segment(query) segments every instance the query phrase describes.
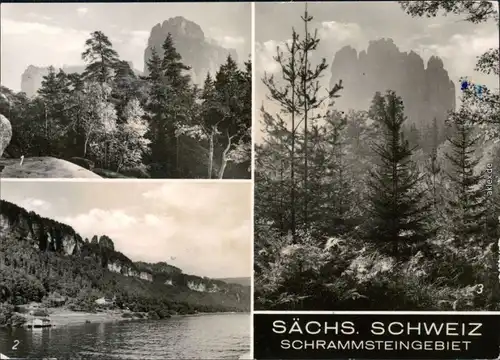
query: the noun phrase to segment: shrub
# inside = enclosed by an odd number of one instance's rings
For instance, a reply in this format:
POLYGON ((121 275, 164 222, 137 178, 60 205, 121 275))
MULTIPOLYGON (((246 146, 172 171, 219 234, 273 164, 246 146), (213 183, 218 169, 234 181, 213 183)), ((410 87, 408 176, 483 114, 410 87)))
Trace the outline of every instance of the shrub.
POLYGON ((98 175, 105 178, 128 178, 128 177, 113 171, 105 169, 99 168, 94 168, 92 171, 98 175))
POLYGON ((127 167, 120 169, 120 173, 128 177, 137 178, 149 178, 151 177, 146 166, 139 166, 137 167, 127 167))
POLYGON ((10 304, 4 303, 0 303, 0 326, 5 326, 10 324, 10 320, 14 314, 14 306, 10 304))
POLYGON ((160 317, 157 313, 156 311, 149 311, 148 314, 148 318, 154 320, 159 320, 160 318, 160 317))
POLYGON ((91 171, 94 169, 94 162, 88 159, 80 157, 73 157, 68 160, 69 161, 75 164, 83 167, 91 171))
POLYGON ((345 239, 331 238, 322 243, 306 233, 300 233, 294 243, 291 238, 268 231, 256 235, 258 256, 255 280, 255 309, 278 310, 320 309, 351 310, 385 310, 389 308, 395 310, 468 310, 478 308, 497 309, 499 302, 499 285, 495 276, 496 268, 494 243, 484 249, 480 246, 455 247, 453 239, 436 239, 428 244, 426 252, 417 252, 408 258, 400 259, 382 254, 375 245, 365 244, 358 239, 345 239), (268 238, 269 234, 277 238, 268 238))

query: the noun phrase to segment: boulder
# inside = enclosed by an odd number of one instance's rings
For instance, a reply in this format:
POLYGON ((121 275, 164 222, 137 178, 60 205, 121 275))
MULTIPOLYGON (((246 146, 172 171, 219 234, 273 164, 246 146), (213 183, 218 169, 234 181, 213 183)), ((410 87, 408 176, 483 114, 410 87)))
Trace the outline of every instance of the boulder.
POLYGON ((0 156, 1 158, 3 154, 5 149, 6 149, 10 142, 12 137, 12 127, 10 122, 6 117, 1 114, 0 115, 0 156))
POLYGON ((20 163, 20 159, 4 159, 0 158, 0 177, 3 178, 101 178, 100 176, 89 170, 65 160, 49 157, 25 157, 22 164, 20 163))

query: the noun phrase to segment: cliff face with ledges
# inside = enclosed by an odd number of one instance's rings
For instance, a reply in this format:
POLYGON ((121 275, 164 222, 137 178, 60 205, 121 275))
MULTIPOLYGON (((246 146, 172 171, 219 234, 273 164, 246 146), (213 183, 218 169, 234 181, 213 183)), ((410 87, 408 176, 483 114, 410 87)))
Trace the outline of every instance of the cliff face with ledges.
POLYGON ((174 46, 182 57, 182 61, 191 68, 190 74, 194 83, 202 84, 208 71, 214 76, 221 64, 225 63, 227 56, 231 55, 234 60, 237 61, 237 55, 235 49, 227 49, 209 42, 207 40, 203 31, 199 25, 182 17, 178 16, 166 20, 161 24, 155 25, 151 30, 147 45, 144 54, 144 74, 148 73, 146 65, 151 56, 153 47, 161 55, 163 51, 162 45, 169 32, 171 34, 174 42, 174 46))
POLYGON ((375 92, 380 91, 383 95, 388 89, 393 90, 403 99, 407 118, 406 126, 414 125, 418 129, 424 129, 432 126, 433 117, 436 117, 441 128, 443 129, 447 111, 455 109, 455 85, 450 79, 441 59, 432 56, 425 65, 423 59, 415 52, 401 52, 391 39, 380 39, 382 40, 371 41, 367 49, 359 52, 348 46, 342 48, 335 55, 331 67, 331 75, 330 86, 334 85, 339 79, 343 80, 344 89, 340 92, 340 96, 336 101, 336 108, 343 111, 350 109, 365 110, 369 108, 375 92))
POLYGON ((54 252, 64 257, 83 260, 90 258, 102 267, 103 271, 121 275, 135 281, 144 281, 167 291, 171 288, 175 288, 175 294, 184 293, 188 298, 190 293, 203 293, 217 295, 215 301, 231 302, 234 306, 246 309, 249 305, 250 293, 250 287, 236 284, 228 284, 222 281, 192 275, 184 274, 181 269, 163 262, 153 264, 142 262, 135 262, 115 249, 112 239, 105 235, 93 236, 91 241, 85 240, 70 226, 51 219, 44 218, 33 212, 29 212, 19 206, 0 199, 0 239, 7 241, 15 241, 17 245, 22 245, 24 249, 28 247, 40 255, 47 252, 54 252))

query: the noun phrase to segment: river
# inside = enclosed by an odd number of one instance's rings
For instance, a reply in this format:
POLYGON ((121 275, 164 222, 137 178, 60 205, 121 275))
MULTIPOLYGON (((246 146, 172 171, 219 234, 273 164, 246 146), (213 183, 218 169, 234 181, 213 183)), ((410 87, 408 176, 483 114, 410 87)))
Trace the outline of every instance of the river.
POLYGON ((60 359, 200 359, 236 359, 250 351, 250 314, 209 314, 205 315, 174 317, 170 319, 151 321, 126 321, 63 326, 58 328, 28 330, 19 328, 15 329, 0 329, 0 353, 13 358, 35 358, 50 357, 60 359))

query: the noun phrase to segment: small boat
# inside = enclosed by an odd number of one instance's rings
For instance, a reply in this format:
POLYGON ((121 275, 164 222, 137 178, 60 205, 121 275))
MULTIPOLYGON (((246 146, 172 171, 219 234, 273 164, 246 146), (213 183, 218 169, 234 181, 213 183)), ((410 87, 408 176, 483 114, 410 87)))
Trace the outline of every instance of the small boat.
POLYGON ((50 327, 52 326, 49 319, 44 319, 36 318, 32 320, 31 324, 28 324, 28 327, 31 328, 41 328, 50 327))

